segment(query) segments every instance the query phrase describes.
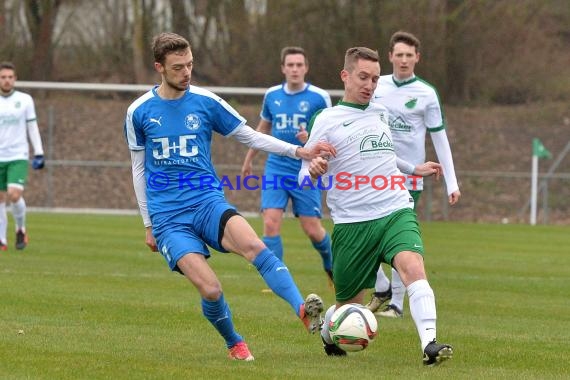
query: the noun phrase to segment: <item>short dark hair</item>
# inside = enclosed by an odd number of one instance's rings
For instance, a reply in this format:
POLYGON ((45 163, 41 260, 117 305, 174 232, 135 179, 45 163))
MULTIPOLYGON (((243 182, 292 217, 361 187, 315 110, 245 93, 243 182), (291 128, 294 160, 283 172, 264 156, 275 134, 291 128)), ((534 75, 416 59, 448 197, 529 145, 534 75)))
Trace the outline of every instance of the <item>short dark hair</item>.
POLYGON ((12 62, 6 61, 2 61, 4 62, 0 62, 0 70, 5 69, 9 69, 14 71, 15 73, 16 69, 15 66, 12 62))
POLYGON ((300 47, 296 46, 287 46, 287 47, 282 48, 280 58, 281 58, 281 62, 282 66, 285 62, 285 60, 287 55, 299 54, 303 55, 305 60, 305 64, 308 65, 308 59, 304 49, 300 47))
POLYGON ((365 47, 352 47, 347 50, 345 54, 344 70, 348 71, 352 71, 356 62, 360 59, 366 60, 374 62, 379 62, 379 57, 378 52, 369 48, 365 47))
POLYGON ((182 51, 190 48, 190 43, 183 37, 177 34, 168 32, 164 32, 155 36, 152 41, 152 49, 155 62, 159 63, 164 64, 165 60, 167 54, 174 52, 182 51))
POLYGON ((415 47, 417 53, 420 52, 421 45, 420 41, 416 36, 411 33, 403 31, 396 31, 391 37, 389 45, 389 51, 392 52, 396 43, 403 43, 407 45, 415 47))

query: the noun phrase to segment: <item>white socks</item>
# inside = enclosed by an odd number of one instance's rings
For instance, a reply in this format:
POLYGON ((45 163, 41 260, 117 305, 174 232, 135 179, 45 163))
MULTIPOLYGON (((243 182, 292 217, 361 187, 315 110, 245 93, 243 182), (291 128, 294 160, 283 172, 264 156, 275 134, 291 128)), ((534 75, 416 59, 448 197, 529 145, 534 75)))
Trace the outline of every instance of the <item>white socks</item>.
POLYGON ((411 315, 414 321, 420 338, 422 351, 423 351, 427 344, 436 339, 436 310, 434 293, 427 280, 418 280, 407 286, 411 315))
POLYGON ((16 226, 16 230, 23 229, 25 228, 26 205, 25 201, 23 197, 19 197, 21 198, 17 201, 18 202, 12 203, 12 211, 14 218, 16 226))
POLYGON ((7 221, 6 204, 5 202, 1 202, 0 205, 0 242, 1 242, 5 244, 7 243, 7 225, 8 225, 7 221))
POLYGON ((390 286, 390 281, 386 275, 385 274, 382 268, 382 264, 380 266, 377 273, 375 287, 375 291, 378 292, 385 292, 389 290, 390 286))
POLYGON ((401 311, 403 312, 404 299, 406 288, 403 283, 397 271, 392 267, 392 280, 391 284, 392 292, 392 297, 390 303, 395 306, 401 311))
POLYGON ((336 305, 333 304, 333 305, 328 308, 325 314, 324 321, 321 331, 321 336, 325 342, 329 344, 333 344, 332 338, 331 338, 329 330, 329 323, 333 314, 336 309, 336 305))

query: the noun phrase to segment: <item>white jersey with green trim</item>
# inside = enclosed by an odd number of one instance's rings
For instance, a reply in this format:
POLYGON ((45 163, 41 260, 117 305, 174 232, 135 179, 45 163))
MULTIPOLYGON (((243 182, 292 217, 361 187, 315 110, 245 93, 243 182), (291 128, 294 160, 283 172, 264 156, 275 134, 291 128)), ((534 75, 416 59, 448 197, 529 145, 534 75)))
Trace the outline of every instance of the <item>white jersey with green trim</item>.
MULTIPOLYGON (((396 82, 391 74, 381 76, 372 101, 384 105, 390 113, 389 122, 396 153, 399 157, 412 164, 416 165, 426 162, 425 142, 426 132, 436 132, 445 129, 445 121, 437 92, 433 86, 416 76, 409 80, 401 82, 396 82)), ((419 179, 415 190, 423 190, 423 179, 419 179)), ((410 182, 407 186, 410 190, 410 182)))
POLYGON ((32 97, 25 93, 18 91, 14 91, 8 96, 0 96, 0 162, 4 162, 18 160, 27 160, 29 156, 29 150, 27 128, 27 122, 36 120, 36 116, 34 104, 32 97))
MULTIPOLYGON (((334 223, 353 223, 381 218, 403 208, 413 208, 413 200, 404 186, 405 180, 408 176, 401 173, 397 167, 396 156, 389 127, 387 110, 379 104, 359 105, 340 101, 336 106, 322 110, 313 120, 310 137, 305 147, 309 148, 319 141, 328 142, 336 148, 337 156, 329 158, 329 167, 322 186, 328 189, 327 202, 334 223)), ((309 161, 303 161, 301 173, 308 169, 309 161)))

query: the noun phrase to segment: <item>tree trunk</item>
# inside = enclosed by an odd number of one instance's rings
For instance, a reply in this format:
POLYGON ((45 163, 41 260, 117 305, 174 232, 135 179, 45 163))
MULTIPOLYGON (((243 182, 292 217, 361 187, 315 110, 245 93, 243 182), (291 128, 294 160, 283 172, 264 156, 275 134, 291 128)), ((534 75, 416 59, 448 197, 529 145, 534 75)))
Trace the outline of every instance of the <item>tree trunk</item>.
POLYGON ((190 37, 189 34, 191 21, 185 8, 183 1, 177 0, 170 0, 169 2, 172 15, 172 31, 186 38, 190 41, 190 37))
POLYGON ((25 12, 30 31, 32 37, 33 51, 31 66, 31 78, 37 80, 46 80, 50 78, 53 64, 53 47, 52 40, 55 22, 61 4, 61 0, 27 0, 25 4, 26 6, 25 12))
POLYGON ((132 53, 133 52, 133 78, 135 83, 144 83, 146 78, 144 66, 144 49, 145 45, 144 40, 144 16, 142 0, 133 0, 133 11, 134 15, 133 26, 132 53))

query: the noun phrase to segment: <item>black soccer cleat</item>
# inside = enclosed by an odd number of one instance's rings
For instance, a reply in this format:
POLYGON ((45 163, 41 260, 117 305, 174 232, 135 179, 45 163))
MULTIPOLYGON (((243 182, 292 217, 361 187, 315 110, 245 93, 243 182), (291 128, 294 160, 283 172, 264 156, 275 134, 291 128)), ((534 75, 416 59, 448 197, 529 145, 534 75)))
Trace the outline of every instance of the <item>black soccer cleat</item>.
POLYGON ((427 345, 424 350, 423 364, 427 366, 431 366, 436 365, 442 362, 452 358, 453 352, 453 347, 447 344, 438 344, 435 339, 427 345))
POLYGON ((340 348, 336 345, 334 343, 332 344, 327 343, 321 335, 322 343, 323 341, 323 346, 325 353, 329 356, 346 356, 347 352, 340 348))
POLYGON ((403 311, 398 308, 397 306, 390 304, 389 303, 382 311, 378 311, 374 314, 376 315, 389 318, 403 318, 403 311))
POLYGON ((28 242, 28 237, 26 233, 21 229, 19 229, 16 233, 16 239, 15 248, 18 250, 22 250, 27 246, 28 242))

